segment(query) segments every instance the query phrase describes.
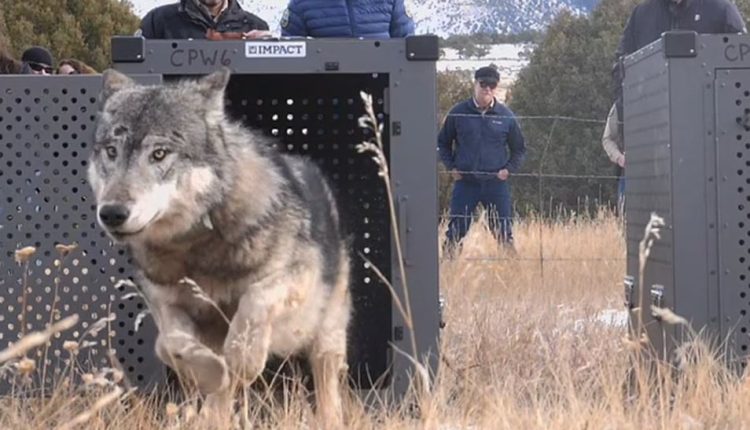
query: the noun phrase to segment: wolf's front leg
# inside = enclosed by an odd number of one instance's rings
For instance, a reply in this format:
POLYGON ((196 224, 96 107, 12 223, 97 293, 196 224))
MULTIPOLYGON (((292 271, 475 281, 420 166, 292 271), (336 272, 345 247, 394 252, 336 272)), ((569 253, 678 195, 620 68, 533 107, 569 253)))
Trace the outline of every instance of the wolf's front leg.
POLYGON ((156 343, 156 355, 179 375, 180 380, 193 383, 203 395, 209 395, 215 392, 228 389, 230 381, 225 359, 215 353, 197 339, 195 323, 182 309, 172 305, 163 305, 158 307, 155 313, 158 318, 159 333, 156 343))
POLYGON ((232 377, 236 379, 245 386, 250 384, 261 374, 266 364, 271 338, 272 307, 255 295, 247 294, 240 299, 236 314, 232 319, 224 345, 224 355, 232 377))
POLYGON ((206 409, 221 416, 232 410, 234 392, 238 385, 243 389, 252 383, 261 373, 265 367, 267 359, 271 336, 271 309, 261 304, 261 300, 254 299, 247 295, 240 299, 237 311, 232 319, 223 347, 224 356, 232 381, 224 388, 216 391, 206 398, 206 409))

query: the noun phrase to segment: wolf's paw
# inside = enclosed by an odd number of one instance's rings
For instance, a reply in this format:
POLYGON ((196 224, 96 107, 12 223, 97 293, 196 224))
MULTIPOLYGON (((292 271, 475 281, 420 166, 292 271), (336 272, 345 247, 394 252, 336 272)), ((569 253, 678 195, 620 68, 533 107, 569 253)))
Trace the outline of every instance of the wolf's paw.
POLYGON ((190 356, 189 365, 193 372, 197 384, 200 391, 206 394, 228 389, 230 382, 229 372, 224 358, 219 356, 209 349, 206 348, 194 351, 190 356))
POLYGON ((175 370, 180 377, 189 378, 203 394, 209 394, 221 389, 226 389, 229 385, 229 375, 225 359, 215 353, 192 337, 179 334, 160 336, 157 342, 157 354, 164 362, 175 370))
POLYGON ((200 412, 201 417, 219 428, 236 428, 233 421, 235 417, 234 410, 234 403, 232 399, 231 390, 226 389, 207 395, 200 412))

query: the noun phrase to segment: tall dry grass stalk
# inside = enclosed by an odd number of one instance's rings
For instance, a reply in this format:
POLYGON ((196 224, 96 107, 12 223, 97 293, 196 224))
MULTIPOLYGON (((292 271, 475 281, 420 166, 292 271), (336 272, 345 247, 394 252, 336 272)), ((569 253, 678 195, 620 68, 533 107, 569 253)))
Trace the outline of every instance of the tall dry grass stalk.
POLYGON ((27 322, 28 284, 28 278, 29 266, 31 258, 36 252, 36 248, 29 246, 16 250, 14 254, 16 263, 23 265, 22 293, 21 310, 20 320, 21 328, 21 336, 26 336, 27 322))
POLYGON ((50 326, 46 329, 42 331, 27 334, 18 341, 0 352, 0 364, 5 362, 14 358, 18 358, 26 354, 30 350, 43 345, 47 343, 53 335, 69 329, 76 325, 78 321, 78 315, 74 314, 50 326))
POLYGON ((408 331, 411 351, 404 352, 391 342, 391 348, 410 362, 414 370, 413 387, 416 395, 415 400, 421 411, 421 417, 430 418, 423 411, 431 409, 431 388, 430 375, 427 364, 428 357, 420 357, 417 347, 410 296, 410 290, 406 271, 401 238, 397 219, 395 197, 391 184, 389 165, 385 152, 382 135, 384 127, 375 114, 372 96, 364 92, 359 92, 365 108, 365 115, 359 118, 359 127, 373 132, 373 138, 356 146, 359 153, 372 153, 372 159, 378 168, 378 175, 382 178, 386 191, 392 235, 395 246, 398 269, 403 295, 403 301, 391 283, 373 263, 360 254, 381 281, 389 290, 393 302, 403 318, 408 331))
POLYGON ((645 228, 644 235, 639 244, 639 262, 638 285, 639 292, 638 294, 639 302, 637 308, 637 321, 634 338, 639 339, 646 334, 643 331, 643 314, 645 306, 645 300, 644 293, 645 289, 644 285, 645 269, 654 243, 661 238, 661 230, 665 225, 664 219, 654 213, 653 212, 645 228))
MULTIPOLYGON (((362 91, 360 95, 364 103, 365 113, 359 120, 359 126, 364 129, 372 131, 374 135, 372 139, 361 143, 356 148, 359 153, 371 153, 373 162, 378 166, 378 175, 382 178, 388 199, 390 223, 397 256, 399 274, 403 288, 403 303, 391 284, 380 272, 375 272, 391 291, 391 295, 403 317, 408 329, 413 333, 414 327, 410 302, 410 296, 403 255, 402 239, 398 233, 398 225, 396 213, 395 198, 391 184, 389 166, 384 150, 382 135, 383 131, 383 124, 378 122, 374 109, 372 96, 362 91)), ((416 340, 414 336, 410 336, 411 351, 412 357, 417 357, 417 351, 416 340)), ((369 261, 371 267, 375 268, 369 261)))

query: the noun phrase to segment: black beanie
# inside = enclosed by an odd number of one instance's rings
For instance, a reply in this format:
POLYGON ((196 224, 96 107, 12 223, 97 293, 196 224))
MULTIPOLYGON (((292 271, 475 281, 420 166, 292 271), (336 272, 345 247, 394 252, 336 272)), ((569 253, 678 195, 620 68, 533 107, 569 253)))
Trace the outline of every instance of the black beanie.
POLYGON ((53 66, 53 60, 52 56, 49 51, 41 47, 35 47, 28 48, 23 54, 21 60, 24 62, 30 62, 43 64, 49 66, 53 66))

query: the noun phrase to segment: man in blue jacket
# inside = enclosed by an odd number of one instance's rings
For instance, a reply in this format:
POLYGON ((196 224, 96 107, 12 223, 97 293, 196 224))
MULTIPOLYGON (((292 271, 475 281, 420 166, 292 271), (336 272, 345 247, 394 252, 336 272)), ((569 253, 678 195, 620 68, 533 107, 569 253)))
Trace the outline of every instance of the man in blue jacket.
POLYGON ((472 216, 478 204, 482 203, 490 212, 490 227, 502 243, 512 245, 513 239, 511 225, 511 195, 508 180, 510 175, 520 169, 526 153, 524 137, 513 113, 495 98, 494 91, 498 84, 500 76, 496 68, 488 66, 480 68, 475 72, 474 93, 473 97, 454 106, 450 111, 438 136, 438 147, 440 158, 455 180, 450 209, 450 221, 447 236, 449 242, 460 241, 469 229, 472 216))
POLYGON ((404 0, 291 0, 283 14, 280 23, 282 36, 319 37, 357 37, 377 39, 398 38, 414 34, 414 24, 405 7, 404 0))

